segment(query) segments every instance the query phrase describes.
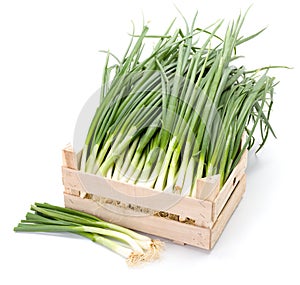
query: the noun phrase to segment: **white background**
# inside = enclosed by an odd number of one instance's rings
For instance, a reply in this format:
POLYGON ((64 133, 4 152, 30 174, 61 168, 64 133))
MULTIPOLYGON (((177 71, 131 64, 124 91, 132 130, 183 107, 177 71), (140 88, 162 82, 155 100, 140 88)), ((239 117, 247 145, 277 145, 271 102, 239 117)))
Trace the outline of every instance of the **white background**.
MULTIPOLYGON (((0 265, 0 284, 102 284, 106 282, 136 284, 159 284, 163 283, 181 284, 271 284, 277 281, 282 284, 300 284, 299 270, 300 238, 298 233, 299 217, 299 156, 298 143, 299 121, 299 36, 298 27, 300 23, 296 1, 289 0, 281 1, 207 1, 43 1, 0 1, 0 97, 1 150, 0 265), (242 32, 246 36, 268 25, 268 30, 238 51, 246 56, 245 63, 249 68, 272 64, 292 66, 293 70, 278 70, 270 72, 281 81, 276 90, 274 109, 271 121, 277 133, 278 139, 270 138, 265 147, 257 156, 250 154, 249 161, 247 187, 246 193, 214 249, 210 253, 188 246, 178 246, 168 241, 160 261, 137 268, 128 268, 123 259, 102 247, 83 239, 71 236, 14 233, 13 228, 28 210, 31 203, 37 201, 63 205, 63 188, 61 182, 61 150, 72 138, 77 117, 82 107, 91 94, 99 88, 104 56, 99 50, 108 48, 120 56, 127 46, 132 19, 139 28, 142 21, 142 11, 153 33, 162 33, 173 18, 178 16, 173 4, 177 5, 189 20, 199 10, 199 26, 204 27, 221 18, 230 20, 253 4, 242 32)), ((178 26, 183 23, 178 17, 178 26)))

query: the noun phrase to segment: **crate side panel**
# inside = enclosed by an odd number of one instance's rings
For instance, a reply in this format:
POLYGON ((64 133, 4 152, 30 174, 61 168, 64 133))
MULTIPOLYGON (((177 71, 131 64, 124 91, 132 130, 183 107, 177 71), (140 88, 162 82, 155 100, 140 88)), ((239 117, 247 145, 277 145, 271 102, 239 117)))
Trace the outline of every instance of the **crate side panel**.
POLYGON ((78 171, 76 170, 71 169, 63 167, 62 168, 62 178, 63 184, 66 190, 71 191, 74 193, 78 193, 79 196, 80 192, 85 192, 85 188, 83 187, 81 182, 77 174, 78 171))
POLYGON ((230 175, 217 196, 214 201, 213 212, 213 221, 216 221, 218 217, 226 203, 236 186, 239 182, 245 173, 245 171, 247 164, 247 157, 248 153, 249 152, 245 151, 240 161, 230 175))
POLYGON ((244 174, 243 176, 236 187, 236 188, 230 197, 218 218, 212 229, 211 244, 211 248, 214 248, 213 247, 219 238, 225 227, 230 218, 240 201, 245 191, 246 185, 246 175, 244 174))
POLYGON ((107 221, 129 228, 172 240, 182 244, 182 243, 191 245, 208 250, 210 246, 210 236, 211 232, 210 229, 187 224, 160 217, 152 216, 144 216, 122 215, 119 212, 107 209, 90 199, 82 199, 78 197, 66 194, 64 195, 65 201, 65 206, 71 208, 86 212, 97 216, 107 221))
POLYGON ((63 180, 64 186, 68 189, 72 189, 76 191, 85 192, 101 197, 107 198, 123 202, 128 204, 132 204, 158 211, 166 211, 173 214, 178 215, 180 220, 183 220, 187 217, 195 221, 196 225, 211 227, 212 225, 212 220, 213 202, 196 199, 188 197, 184 197, 171 193, 157 191, 152 189, 125 183, 78 171, 66 168, 63 168, 63 180))
POLYGON ((69 143, 62 151, 62 158, 63 166, 69 168, 77 170, 78 169, 77 164, 77 159, 72 147, 69 143))
POLYGON ((197 180, 196 198, 199 199, 209 201, 213 201, 216 197, 220 190, 220 174, 202 178, 197 180))

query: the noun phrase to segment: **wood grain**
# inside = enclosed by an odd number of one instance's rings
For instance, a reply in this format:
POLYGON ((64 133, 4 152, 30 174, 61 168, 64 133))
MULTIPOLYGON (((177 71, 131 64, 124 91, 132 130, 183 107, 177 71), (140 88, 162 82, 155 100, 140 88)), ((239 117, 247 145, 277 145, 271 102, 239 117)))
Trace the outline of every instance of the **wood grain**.
POLYGON ((225 206, 220 214, 211 231, 211 241, 210 248, 213 248, 215 244, 219 238, 225 227, 231 216, 238 205, 245 191, 246 187, 246 175, 244 174, 242 178, 240 180, 234 191, 228 200, 225 206))
POLYGON ((169 239, 179 244, 187 244, 206 249, 211 249, 219 238, 225 226, 238 204, 245 190, 246 180, 245 171, 247 164, 247 150, 243 156, 220 191, 220 177, 217 175, 197 180, 197 198, 183 197, 177 194, 159 191, 153 189, 121 182, 79 171, 77 165, 78 158, 69 144, 62 152, 63 157, 62 178, 65 189, 64 195, 65 201, 65 206, 90 213, 98 216, 108 221, 130 228, 169 239), (156 215, 161 212, 168 215, 156 215))

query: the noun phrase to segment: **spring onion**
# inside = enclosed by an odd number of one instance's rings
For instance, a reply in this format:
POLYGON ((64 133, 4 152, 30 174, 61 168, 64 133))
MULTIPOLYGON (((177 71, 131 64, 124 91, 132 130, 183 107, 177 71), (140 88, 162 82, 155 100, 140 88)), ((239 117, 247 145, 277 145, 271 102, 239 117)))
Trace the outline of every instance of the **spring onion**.
POLYGON ((259 150, 264 144, 270 132, 275 136, 269 121, 273 102, 274 87, 277 83, 274 77, 267 76, 271 68, 281 66, 270 66, 248 71, 244 65, 233 65, 241 56, 237 54, 238 47, 257 36, 264 30, 244 38, 240 34, 245 18, 245 14, 228 24, 224 37, 217 34, 224 23, 220 21, 206 29, 196 27, 196 15, 190 27, 186 22, 185 31, 179 28, 172 32, 174 20, 163 35, 148 35, 148 27, 144 26, 140 34, 132 34, 130 44, 121 60, 111 57, 117 62, 110 66, 110 53, 108 52, 104 68, 100 102, 90 126, 81 157, 81 170, 105 177, 153 188, 160 191, 169 191, 195 197, 196 179, 212 175, 219 174, 222 186, 238 162, 244 150, 253 146, 256 128, 259 127, 262 140, 259 150), (158 41, 151 53, 145 56, 143 48, 148 38, 158 41), (247 132, 247 139, 241 147, 242 135, 247 132))
POLYGON ((159 253, 163 245, 163 243, 158 240, 153 240, 148 237, 121 226, 104 221, 92 215, 76 210, 53 205, 46 203, 36 203, 30 207, 33 212, 28 212, 25 220, 21 220, 17 227, 13 228, 15 232, 68 232, 80 235, 108 248, 127 259, 127 263, 130 265, 135 265, 141 262, 151 261, 156 259, 159 257, 159 253))

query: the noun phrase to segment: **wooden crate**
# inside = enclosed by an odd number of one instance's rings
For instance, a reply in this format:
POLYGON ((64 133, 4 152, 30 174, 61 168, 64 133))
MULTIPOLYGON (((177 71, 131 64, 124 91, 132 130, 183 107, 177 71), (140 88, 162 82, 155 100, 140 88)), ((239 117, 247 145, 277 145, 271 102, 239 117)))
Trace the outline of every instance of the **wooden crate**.
POLYGON ((241 199, 245 190, 246 182, 245 170, 247 165, 247 150, 220 191, 218 175, 197 180, 197 198, 185 197, 176 194, 158 191, 151 189, 117 181, 78 171, 76 156, 70 145, 63 149, 63 159, 62 176, 65 189, 64 196, 65 206, 95 215, 105 220, 136 230, 169 239, 180 244, 187 244, 208 250, 212 249, 222 232, 225 226, 241 199))

